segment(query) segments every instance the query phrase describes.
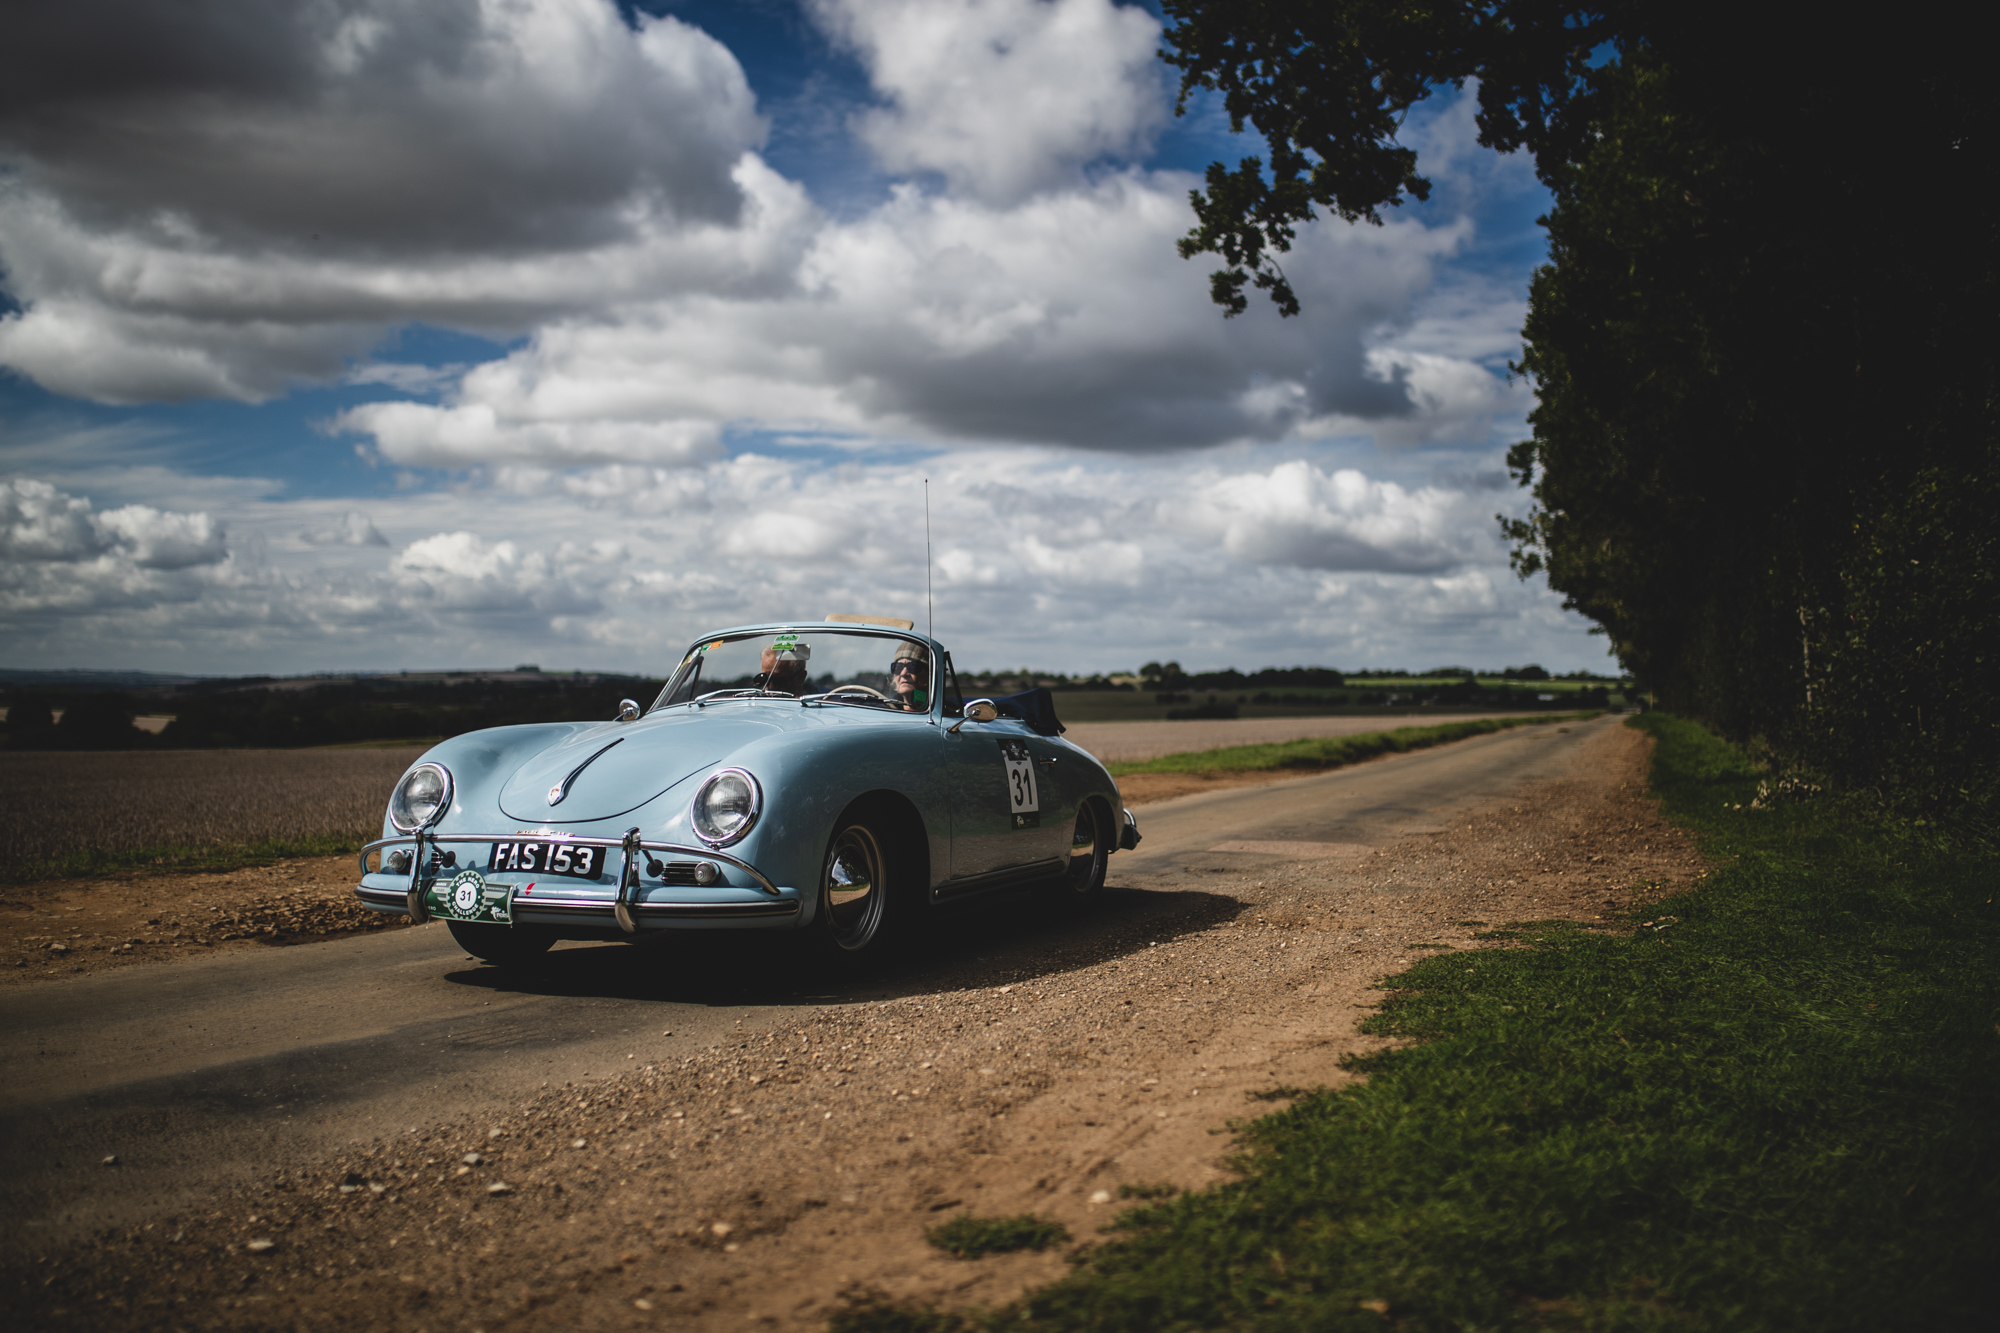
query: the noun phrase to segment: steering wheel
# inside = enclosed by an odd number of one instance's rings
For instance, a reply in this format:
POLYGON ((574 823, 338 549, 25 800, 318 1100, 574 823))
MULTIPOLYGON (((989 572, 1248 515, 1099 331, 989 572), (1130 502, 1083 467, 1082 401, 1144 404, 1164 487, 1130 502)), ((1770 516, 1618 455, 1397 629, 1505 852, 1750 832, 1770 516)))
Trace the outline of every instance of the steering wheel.
POLYGON ((827 694, 834 695, 855 692, 864 693, 884 702, 891 702, 886 696, 876 689, 857 683, 853 683, 837 686, 827 694))

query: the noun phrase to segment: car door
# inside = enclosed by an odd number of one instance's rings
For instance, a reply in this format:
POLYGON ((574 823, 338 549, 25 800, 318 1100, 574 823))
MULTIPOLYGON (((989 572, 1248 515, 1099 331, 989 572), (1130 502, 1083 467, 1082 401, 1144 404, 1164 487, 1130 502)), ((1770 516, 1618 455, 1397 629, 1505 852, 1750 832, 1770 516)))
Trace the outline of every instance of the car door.
POLYGON ((1018 721, 1003 718, 990 723, 967 723, 956 731, 943 733, 952 817, 952 880, 995 874, 1066 855, 1070 828, 1061 806, 1061 785, 1053 771, 1060 762, 1059 749, 1018 721))

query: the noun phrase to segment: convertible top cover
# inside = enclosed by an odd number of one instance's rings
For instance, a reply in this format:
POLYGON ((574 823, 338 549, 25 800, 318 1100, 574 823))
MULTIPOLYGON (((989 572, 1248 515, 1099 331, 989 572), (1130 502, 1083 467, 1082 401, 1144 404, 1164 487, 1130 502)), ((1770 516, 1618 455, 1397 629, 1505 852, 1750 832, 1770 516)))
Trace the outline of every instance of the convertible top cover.
POLYGON ((1067 730, 1056 715, 1052 693, 1047 688, 1039 686, 1027 691, 1009 696, 996 697, 992 700, 1001 716, 1022 720, 1034 731, 1042 736, 1053 737, 1067 730))

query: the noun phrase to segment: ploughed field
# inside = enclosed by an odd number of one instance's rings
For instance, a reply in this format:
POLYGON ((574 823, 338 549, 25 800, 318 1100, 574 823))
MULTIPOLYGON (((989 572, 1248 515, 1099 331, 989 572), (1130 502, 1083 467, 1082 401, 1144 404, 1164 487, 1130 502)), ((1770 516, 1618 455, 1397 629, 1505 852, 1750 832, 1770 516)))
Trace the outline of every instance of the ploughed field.
POLYGON ((78 856, 128 854, 157 849, 181 852, 275 844, 363 840, 378 830, 390 788, 423 747, 354 749, 169 751, 153 752, 0 752, 0 805, 8 814, 0 826, 0 874, 10 878, 78 856))
MULTIPOLYGON (((177 863, 196 853, 262 847, 276 854, 332 851, 326 844, 364 841, 378 830, 387 796, 396 778, 424 751, 422 747, 126 752, 0 752, 0 799, 9 815, 0 829, 0 878, 85 873, 102 868, 87 861, 158 851, 177 863)), ((1134 762, 1182 752, 1373 732, 1439 718, 1422 716, 1343 716, 1075 723, 1066 737, 1107 763, 1134 762)), ((1451 721, 1511 714, 1453 714, 1451 721)))

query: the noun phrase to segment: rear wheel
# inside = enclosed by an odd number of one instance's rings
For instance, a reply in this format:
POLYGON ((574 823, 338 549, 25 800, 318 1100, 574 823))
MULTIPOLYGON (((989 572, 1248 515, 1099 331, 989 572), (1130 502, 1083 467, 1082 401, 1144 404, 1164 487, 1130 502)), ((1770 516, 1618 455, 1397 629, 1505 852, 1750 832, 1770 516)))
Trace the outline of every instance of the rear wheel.
POLYGON ((473 922, 447 921, 447 926, 455 942, 468 953, 486 962, 501 966, 520 965, 531 961, 548 951, 555 941, 554 933, 544 928, 529 926, 508 926, 473 922))
POLYGON ((1107 821, 1101 816, 1095 801, 1086 800, 1079 804, 1066 867, 1053 889, 1070 906, 1080 906, 1094 901, 1104 882, 1107 873, 1110 835, 1107 821))

